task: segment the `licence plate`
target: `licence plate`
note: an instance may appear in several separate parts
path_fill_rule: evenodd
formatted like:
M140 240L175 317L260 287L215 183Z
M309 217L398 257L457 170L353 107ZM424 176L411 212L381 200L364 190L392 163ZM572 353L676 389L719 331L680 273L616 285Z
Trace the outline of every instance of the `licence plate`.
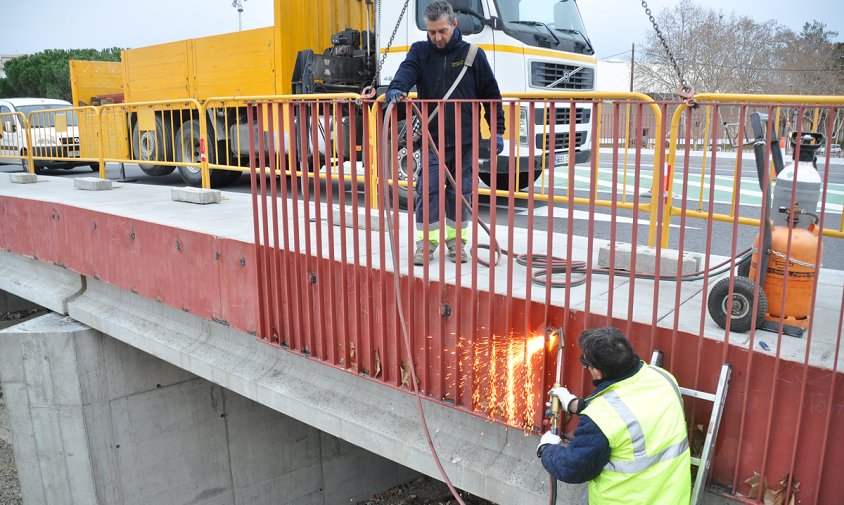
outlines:
M555 166L567 165L569 160L568 153L563 153L561 154L555 154L555 157L554 162Z

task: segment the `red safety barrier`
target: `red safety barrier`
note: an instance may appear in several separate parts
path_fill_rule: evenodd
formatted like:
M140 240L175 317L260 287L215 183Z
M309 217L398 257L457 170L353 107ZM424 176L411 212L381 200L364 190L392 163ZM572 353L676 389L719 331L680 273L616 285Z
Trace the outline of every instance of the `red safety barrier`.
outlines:
M748 141L754 112L771 117L764 140L764 163L769 167L779 108L786 105L710 104L685 111L677 104L561 97L488 103L465 101L446 115L443 102L414 100L398 103L384 132L384 103L345 100L257 102L247 108L262 340L397 388L412 390L410 367L414 365L420 391L429 399L533 433L542 432L546 392L558 380L580 396L592 391L591 378L578 362L577 337L584 328L608 325L621 327L644 360L657 348L665 353L665 365L685 388L714 392L722 363L731 365L732 377L711 471L710 487L741 499L760 501L775 490L802 503L839 503L844 491L834 463L844 460L844 400L840 356L844 299L844 257L839 246L844 167L829 157L819 163L817 221L808 243L815 256L798 258L794 237L804 233L788 226L774 231L789 244L769 264L741 277L735 271L770 213L764 203L771 190L758 184L754 158L738 144ZM432 185L449 186L470 197L466 216L457 213L453 227L463 230L469 261L452 263L442 240L421 265L413 265L417 229L429 235L447 226L445 190L430 199ZM801 285L810 313L785 321L805 326L803 336L788 336L789 328L755 318L765 292L770 313L783 314L798 301L787 285ZM685 401L692 448L699 451L713 404L699 400ZM442 170L433 178L434 159L446 151L447 130L459 138L469 124L471 141L454 147L453 183ZM506 133L484 124L481 112L506 112ZM783 279L781 292L758 288L761 272ZM499 157L489 155L498 132L510 139ZM653 123L653 147L627 119L636 125ZM744 307L752 314L748 332L735 331ZM803 118L812 105L796 104L783 111ZM829 130L841 108L826 106ZM721 107L730 107L729 132L725 132ZM724 329L711 316L719 307L724 310ZM712 292L725 284L724 304ZM563 354L561 372L556 369L558 347ZM705 149L732 137L720 150ZM749 286L746 307L738 297ZM754 472L766 480L752 487ZM785 272L771 272L781 259ZM438 132L437 142L425 132Z

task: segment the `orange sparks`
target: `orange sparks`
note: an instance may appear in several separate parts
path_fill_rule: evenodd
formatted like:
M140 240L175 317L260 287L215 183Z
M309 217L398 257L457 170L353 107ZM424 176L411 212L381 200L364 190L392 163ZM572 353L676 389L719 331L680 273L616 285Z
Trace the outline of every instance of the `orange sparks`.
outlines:
M493 336L487 353L479 353L474 356L473 371L476 377L483 376L487 378L486 385L477 380L473 393L474 407L485 412L492 417L502 417L509 425L521 427L526 430L532 429L534 422L536 394L534 384L542 378L537 376L542 367L535 367L534 358L545 349L545 336L537 335L524 339L511 336L508 338Z

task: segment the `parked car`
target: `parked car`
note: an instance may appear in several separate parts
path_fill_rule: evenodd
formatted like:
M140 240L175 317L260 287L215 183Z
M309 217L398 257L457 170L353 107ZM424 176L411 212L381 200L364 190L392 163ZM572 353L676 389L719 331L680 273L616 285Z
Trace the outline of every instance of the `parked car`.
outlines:
M842 150L840 144L830 144L829 153L830 157L842 157ZM826 152L826 146L821 146L817 151L817 156L825 156Z
M94 170L98 170L98 164L85 161L73 161L66 158L78 158L79 152L78 118L74 112L66 111L51 113L41 113L30 116L31 112L69 108L73 105L63 100L40 98L9 98L0 100L0 163L19 163L28 171L27 153L30 148L20 114L31 121L30 128L32 143L32 154L36 156L65 158L61 160L35 160L35 171L38 172L45 168L60 168L69 169L82 165L89 165ZM64 116L66 128L62 131L57 131L56 116Z

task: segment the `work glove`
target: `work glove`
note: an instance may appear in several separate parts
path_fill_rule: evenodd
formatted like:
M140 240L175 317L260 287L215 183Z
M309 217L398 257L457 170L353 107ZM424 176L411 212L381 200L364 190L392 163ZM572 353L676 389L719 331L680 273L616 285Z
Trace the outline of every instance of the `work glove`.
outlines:
M503 136L499 134L499 135L496 136L496 143L495 147L496 153L500 155L503 151L504 147L503 142Z
M398 89L388 89L385 96L387 104L400 102L405 95L407 94Z
M553 388L548 392L551 397L556 396L560 400L562 409L567 412L569 412L568 408L571 401L577 399L576 395L572 394L567 388L562 386Z
M539 444L537 448L537 457L540 458L546 446L551 445L556 445L561 443L562 439L551 431L548 431L542 436Z

